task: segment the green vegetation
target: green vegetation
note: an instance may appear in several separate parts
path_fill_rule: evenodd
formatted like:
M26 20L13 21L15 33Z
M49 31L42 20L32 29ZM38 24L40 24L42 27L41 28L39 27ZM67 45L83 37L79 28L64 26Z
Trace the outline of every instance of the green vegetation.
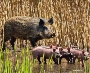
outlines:
M16 50L11 52L11 51L7 49L5 52L1 52L0 50L0 73L50 73L54 72L59 73L63 73L64 70L63 69L61 66L62 65L55 65L52 60L53 59L47 60L47 64L44 64L44 63L43 59L44 55L41 60L42 60L42 63L39 65L37 60L35 59L34 61L32 55L30 54L32 54L31 50L28 50L28 48L22 48L21 52L16 52ZM89 68L90 69L89 63L85 61L85 67L80 70L82 72L83 71L85 73L89 73L90 72ZM79 70L77 66L79 66L77 61L76 60L76 64L74 69L77 69L75 70L71 69L73 70L69 71L67 70L68 73L79 73L76 71L80 71Z

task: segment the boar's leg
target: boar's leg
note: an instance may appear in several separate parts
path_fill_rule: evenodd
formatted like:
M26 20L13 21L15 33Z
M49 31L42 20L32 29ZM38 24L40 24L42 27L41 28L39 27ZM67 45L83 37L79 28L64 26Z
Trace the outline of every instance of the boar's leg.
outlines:
M5 42L7 41L4 41L2 51L6 50L5 49Z
M11 38L5 38L5 35L4 37L4 41L2 51L6 50L5 49L5 42L6 42Z
M10 42L13 48L14 51L14 43L16 40L16 38L12 36Z
M35 47L36 45L35 39L30 37L29 40L31 43L32 47Z
M39 63L40 64L41 64L40 57L39 55L37 59Z
M38 40L44 39L39 35L38 34L36 38L34 38L35 42L40 41Z
M12 34L13 36L13 31L10 26L4 26L4 39L2 51L6 50L5 49L5 42L7 42L11 37Z
M38 35L37 36L36 38L31 38L30 36L29 41L30 41L32 46L35 47L36 46L36 42L42 39L42 37Z

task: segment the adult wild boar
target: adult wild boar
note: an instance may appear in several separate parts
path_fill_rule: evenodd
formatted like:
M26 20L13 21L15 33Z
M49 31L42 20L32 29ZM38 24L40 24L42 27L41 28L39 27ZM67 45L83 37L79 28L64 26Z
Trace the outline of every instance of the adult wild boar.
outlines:
M48 20L47 20L43 18L34 17L22 16L15 16L17 17L13 17L9 19L5 22L4 29L4 42L2 50L4 51L5 49L5 42L9 40L10 39L11 39L10 42L14 50L14 42L15 42L17 38L24 40L28 40L27 39L31 42L31 44L33 47L36 46L36 42L42 39L46 38L47 39L51 38L55 36L55 33L52 33L50 29L44 25L47 24L47 23L51 25L53 24L53 18L51 18Z
M43 47L41 46L37 46L39 47L35 47L32 51L33 58L36 59L37 57L39 64L41 63L40 58L44 56L44 62L46 65L46 59L48 59L52 58L55 64L58 64L58 59L60 56L59 52L57 51L55 50L57 50L56 47L48 48Z

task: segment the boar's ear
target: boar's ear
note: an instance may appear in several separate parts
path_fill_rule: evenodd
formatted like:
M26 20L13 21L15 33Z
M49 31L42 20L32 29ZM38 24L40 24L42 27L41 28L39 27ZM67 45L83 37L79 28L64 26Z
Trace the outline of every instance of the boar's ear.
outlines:
M48 20L48 21L50 24L51 26L53 23L53 17Z
M41 19L40 18L39 26L43 26L44 25L44 21Z

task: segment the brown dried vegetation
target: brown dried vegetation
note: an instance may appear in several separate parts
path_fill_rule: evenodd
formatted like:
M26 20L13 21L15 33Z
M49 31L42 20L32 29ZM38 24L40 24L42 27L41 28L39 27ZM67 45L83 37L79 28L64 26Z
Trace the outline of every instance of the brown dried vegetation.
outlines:
M53 17L54 21L53 28L50 29L53 29L53 32L56 32L56 37L49 40L47 40L45 39L38 42L38 45L49 45L47 44L52 43L54 44L59 43L60 46L67 47L71 45L76 45L80 47L81 49L84 48L90 48L90 4L89 0L0 0L0 32L2 27L3 29L4 24L7 19L12 17L13 16L25 16L38 17L42 17L47 19L51 17ZM26 44L25 43L25 42L28 43L28 41L24 41L23 43L21 40L21 43ZM20 43L17 39L16 45ZM2 37L1 40L3 39Z

